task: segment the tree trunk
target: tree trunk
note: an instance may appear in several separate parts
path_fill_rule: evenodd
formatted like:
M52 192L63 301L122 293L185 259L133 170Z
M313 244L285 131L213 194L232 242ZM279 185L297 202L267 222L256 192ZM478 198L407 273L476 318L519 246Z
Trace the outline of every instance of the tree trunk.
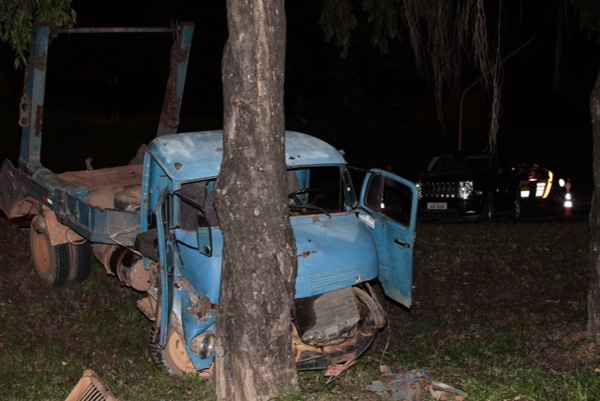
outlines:
M590 217L590 227L591 237L590 252L591 258L590 262L591 266L590 273L590 286L588 294L588 331L591 337L600 340L600 69L590 97L590 111L592 123L593 147L593 169L594 187Z
M229 34L223 57L224 127L223 163L217 185L217 208L224 239L222 280L217 334L216 389L218 399L227 401L268 400L295 386L297 381L292 349L291 314L296 267L295 247L288 216L284 137L283 95L286 35L284 1L280 0L227 0L227 14Z

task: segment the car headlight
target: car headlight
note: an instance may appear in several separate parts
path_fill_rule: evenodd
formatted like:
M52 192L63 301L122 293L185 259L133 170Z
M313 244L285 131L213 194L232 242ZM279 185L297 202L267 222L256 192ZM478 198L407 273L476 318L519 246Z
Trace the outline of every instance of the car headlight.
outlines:
M468 199L472 193L473 191L473 182L471 181L460 181L459 183L458 194L459 198L464 199Z

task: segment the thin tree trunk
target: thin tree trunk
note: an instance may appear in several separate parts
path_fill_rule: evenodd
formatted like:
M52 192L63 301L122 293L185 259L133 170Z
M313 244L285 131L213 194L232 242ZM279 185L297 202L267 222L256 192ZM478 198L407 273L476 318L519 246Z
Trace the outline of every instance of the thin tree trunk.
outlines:
M296 265L295 249L287 212L286 173L284 154L284 128L283 95L286 35L284 0L227 0L227 13L229 35L223 58L224 128L223 164L217 186L217 208L224 239L222 280L217 337L216 390L218 399L230 401L268 400L297 385L295 365L292 354L291 313Z
M495 62L493 70L492 82L493 96L491 110L491 114L490 127L488 135L489 139L489 150L495 157L497 153L497 138L499 130L500 117L502 104L501 102L502 78L502 74L503 70L501 58L502 19L503 13L503 0L500 0L499 3L497 29L497 42Z
M590 217L590 228L591 236L590 253L591 257L590 264L590 286L588 294L588 331L590 335L597 340L600 340L600 69L590 97L590 109L592 124L593 146L593 167L594 187Z

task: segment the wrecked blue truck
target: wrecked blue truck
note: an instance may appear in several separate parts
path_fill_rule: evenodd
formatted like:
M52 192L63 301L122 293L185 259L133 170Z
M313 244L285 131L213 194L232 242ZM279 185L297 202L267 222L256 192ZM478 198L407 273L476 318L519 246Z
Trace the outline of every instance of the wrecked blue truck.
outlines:
M42 166L38 155L42 144L41 115L31 115L41 108L29 107L23 116L21 150L18 166L5 159L0 172L0 208L10 220L30 220L30 246L33 266L41 279L53 286L82 281L89 275L93 254L107 272L141 294L138 307L151 322L150 354L171 373L209 375L215 359L215 328L219 315L223 238L213 200L223 154L222 131L167 133L159 127L158 136L146 147L141 164L134 163L116 167L56 173ZM413 183L388 172L376 169L366 172L359 194L355 190L349 169L342 153L320 139L303 133L288 131L285 135L285 156L288 170L289 216L297 247L298 269L295 286L294 335L294 356L299 369L327 369L351 362L364 352L385 323L384 311L369 283L378 280L387 296L408 308L411 304L413 257L418 193ZM30 63L28 96L43 105L42 63ZM171 72L179 73L173 83L185 78L185 70L175 65ZM31 53L37 58L48 49L40 46ZM188 46L179 39L175 47ZM175 99L181 99L181 92L175 92Z

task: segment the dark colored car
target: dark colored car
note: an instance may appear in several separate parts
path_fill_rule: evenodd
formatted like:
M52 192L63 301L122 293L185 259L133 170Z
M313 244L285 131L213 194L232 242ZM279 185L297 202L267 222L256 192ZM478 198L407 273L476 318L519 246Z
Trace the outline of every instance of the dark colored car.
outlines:
M573 205L573 200L569 181L562 178L558 178L549 170L536 165L521 164L516 166L510 166L499 162L489 154L464 154L458 153L437 156L431 159L417 183L420 201L419 214L422 219L447 220L489 220L501 216L517 220L523 216L541 216L567 214Z
M513 170L518 180L518 198L517 205L519 209L519 215L530 217L562 216L567 217L571 215L575 202L572 190L572 185L570 179L556 175L550 170L535 164L531 165L525 164L521 164L514 167Z
M492 219L496 213L515 213L515 196L517 188L511 169L500 168L492 157L487 154L472 154L466 155L457 153L437 156L431 159L417 184L420 198L420 205L419 210L421 218L442 219L473 220L481 220Z

